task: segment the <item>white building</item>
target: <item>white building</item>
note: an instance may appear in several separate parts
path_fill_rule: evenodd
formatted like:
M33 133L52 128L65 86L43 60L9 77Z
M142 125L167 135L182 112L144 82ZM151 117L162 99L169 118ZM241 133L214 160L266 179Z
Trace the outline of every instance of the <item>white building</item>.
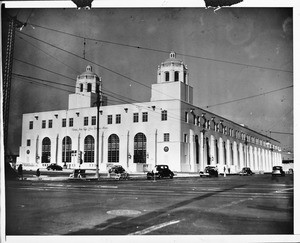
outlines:
M91 66L87 66L86 71L77 77L75 93L69 95L68 109L55 111L24 114L22 126L22 143L19 154L18 163L22 163L24 168L37 167L47 167L51 162L70 168L79 168L80 156L83 158L81 168L96 169L96 157L98 148L100 171L105 172L110 165L118 163L130 172L144 171L149 170L157 164L168 164L172 171L183 172L197 172L207 165L218 165L218 168L230 168L230 173L238 172L243 167L250 167L252 170L270 172L273 165L281 165L281 150L279 142L262 134L193 105L193 89L189 84L188 70L182 61L177 59L173 51L169 58L158 67L157 78L157 83L152 85L150 102L124 104L107 106L107 101L106 97L101 96L102 102L99 114L99 147L97 143L97 109L94 105L97 100L96 90L101 88L101 79L92 70Z

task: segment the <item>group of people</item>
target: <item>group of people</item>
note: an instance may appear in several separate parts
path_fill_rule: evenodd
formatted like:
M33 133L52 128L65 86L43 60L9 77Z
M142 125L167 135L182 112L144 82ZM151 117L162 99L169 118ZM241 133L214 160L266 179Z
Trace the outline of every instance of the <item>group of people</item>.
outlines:
M18 173L19 178L22 180L23 180L23 167L21 163L18 167L17 171ZM39 168L36 170L36 176L39 178L41 174Z

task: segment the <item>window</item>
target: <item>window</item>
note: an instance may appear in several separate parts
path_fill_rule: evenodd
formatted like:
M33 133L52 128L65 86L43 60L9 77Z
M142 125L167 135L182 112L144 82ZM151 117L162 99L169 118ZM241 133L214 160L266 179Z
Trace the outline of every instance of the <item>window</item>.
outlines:
M168 133L164 133L164 142L168 142L170 137L170 134Z
M62 127L66 127L66 118L63 118L62 121Z
M165 81L169 81L170 77L170 76L169 72L165 72Z
M137 113L133 113L133 121L134 123L138 122L139 118L139 114Z
M179 72L177 71L175 71L174 75L175 75L174 79L175 77L175 81L179 81Z
M91 92L92 90L92 85L93 84L89 83L87 85L87 92Z
M143 112L142 115L142 121L144 122L148 122L148 112Z
M96 116L92 116L92 125L96 125Z
M29 129L33 129L33 121L30 121L29 124Z
M108 162L119 162L119 137L115 134L113 134L109 136L108 141Z
M70 137L68 136L67 136L63 138L62 143L62 160L63 162L67 162L69 163L71 162L72 146L72 141Z
M88 117L84 117L84 126L88 126Z
M83 84L80 84L80 92L83 92Z
M107 122L108 124L112 124L112 115L108 115L107 118Z
M73 118L69 118L69 127L73 127Z
M53 120L49 120L48 123L48 128L52 128L53 122Z
M162 121L166 121L167 119L167 111L165 110L164 109L161 113L161 119Z
M188 112L185 112L185 122L188 123Z
M139 133L135 135L134 140L134 163L146 163L146 156L147 158L146 151L146 137L143 133Z
M116 124L120 124L121 122L121 114L117 114L116 117Z
M31 146L31 140L29 139L27 139L27 146Z
M46 128L46 120L42 120L42 127L43 129Z
M188 143L188 134L184 134L184 143Z
M90 135L88 135L84 140L84 162L87 163L93 163L94 161L94 143L95 145L94 138Z
M42 163L50 163L51 155L51 142L49 138L47 137L45 137L42 141Z

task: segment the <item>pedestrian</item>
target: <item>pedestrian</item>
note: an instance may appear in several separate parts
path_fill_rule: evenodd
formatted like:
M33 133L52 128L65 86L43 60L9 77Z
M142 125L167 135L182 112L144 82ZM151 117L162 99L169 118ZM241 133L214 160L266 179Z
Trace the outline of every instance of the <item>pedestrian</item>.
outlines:
M36 171L36 175L39 179L40 175L40 172L39 167Z
M228 169L228 173L230 174L230 166Z
M23 179L23 170L22 165L21 163L18 167L18 175L21 179L22 181Z
M224 177L226 177L226 166L224 166Z

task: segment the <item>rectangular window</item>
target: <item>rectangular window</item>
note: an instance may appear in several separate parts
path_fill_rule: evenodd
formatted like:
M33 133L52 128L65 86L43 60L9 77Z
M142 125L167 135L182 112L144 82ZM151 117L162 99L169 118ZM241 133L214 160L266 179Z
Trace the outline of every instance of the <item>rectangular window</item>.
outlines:
M48 120L48 128L52 128L53 122L53 120Z
M63 118L62 121L62 127L66 127L66 118Z
M168 142L170 138L170 134L168 133L164 133L164 142Z
M188 123L188 112L185 112L185 122Z
M148 112L143 112L142 115L142 121L144 122L148 122Z
M188 143L188 134L184 134L184 143Z
M69 118L69 127L73 127L73 118Z
M88 117L84 117L84 126L88 126Z
M112 124L112 115L108 115L107 118L107 122L108 124Z
M27 139L27 146L31 146L31 140L29 139Z
M33 129L33 121L30 121L29 124L29 129Z
M139 118L139 114L137 113L133 113L133 121L134 123L138 122Z
M165 110L164 109L161 113L161 119L162 121L166 121L167 119L167 111Z
M96 125L96 116L92 116L92 125Z
M120 124L121 122L121 114L117 114L116 117L116 124Z
M42 127L43 129L46 128L46 120L42 120Z

